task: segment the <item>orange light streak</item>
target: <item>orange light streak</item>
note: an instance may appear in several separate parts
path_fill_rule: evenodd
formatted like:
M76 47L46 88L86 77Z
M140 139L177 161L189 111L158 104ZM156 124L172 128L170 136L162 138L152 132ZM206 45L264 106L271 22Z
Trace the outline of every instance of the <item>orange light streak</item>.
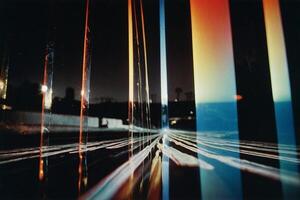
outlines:
M39 179L41 182L44 178L44 164L42 154L43 156L43 149L42 151L44 144L44 133L45 115L45 100L46 92L43 92L42 95L42 102L41 119L40 137L40 149L39 166ZM47 75L48 57L48 51L45 57L44 71L43 78L43 85L46 85L47 83Z
M266 35L268 50L269 61L271 77L272 89L273 98L275 102L284 101L291 101L290 86L289 76L288 69L288 64L286 54L286 49L285 45L283 29L282 25L280 9L279 0L263 0L263 6L265 19Z
M86 0L86 7L85 24L84 43L83 55L82 74L82 90L81 99L80 118L80 125L79 144L79 151L81 151L80 145L82 144L83 127L84 117L84 111L86 108L86 104L87 100L85 97L85 96L88 91L86 91L86 85L87 79L86 81L87 75L87 56L88 38L88 34L89 30L88 26L89 18L89 0Z
M132 126L133 122L133 110L134 92L134 69L133 44L133 35L132 10L132 0L128 0L128 34L129 50L128 48L129 54L129 96L128 115L129 125Z
M234 97L236 94L236 86L232 39L229 0L190 0L191 21L192 31L193 58L194 80L197 126L197 140L204 132L209 130L213 135L215 131L226 131L229 129L237 132L234 139L238 139L238 132L236 99ZM221 197L229 199L242 199L241 175L240 171L224 168L220 165L214 166L223 173L216 172L216 174L208 172L200 167L201 195L202 199L217 199ZM209 109L213 109L218 114L211 116L207 114ZM231 179L231 184L224 186L221 181ZM233 157L239 158L239 154L232 154ZM221 118L217 115L220 113L224 113ZM198 156L201 159L203 155L199 153ZM205 119L208 117L210 118L209 122Z

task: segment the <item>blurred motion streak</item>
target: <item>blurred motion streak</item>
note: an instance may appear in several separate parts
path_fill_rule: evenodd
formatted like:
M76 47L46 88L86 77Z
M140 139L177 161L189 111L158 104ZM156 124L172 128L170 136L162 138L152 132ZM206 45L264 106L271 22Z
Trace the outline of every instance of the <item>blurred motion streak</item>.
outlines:
M227 132L232 131L238 131L237 116L237 108L236 101L233 97L236 93L236 89L234 65L232 41L229 5L229 0L190 0L191 18L193 55L194 75L194 79L197 126L197 136L200 137L205 131L209 131L212 135L219 131ZM204 170L200 167L200 174L201 194L203 199L217 199L221 197L231 199L242 199L242 190L241 177L239 169L235 169L229 168L219 163L212 164L216 170L210 171ZM228 152L225 154L239 159L239 153L232 153ZM208 159L198 152L198 156L203 160ZM214 115L209 115L207 110L214 110ZM236 140L240 136L236 134ZM225 183L230 181L230 185ZM198 146L201 150L201 145ZM223 153L220 150L219 154Z
M280 4L278 0L263 0L263 4L265 25L270 69L271 78L272 90L275 112L276 123L277 131L277 138L279 145L279 155L282 156L284 155L281 148L280 149L280 144L296 145L295 136L293 113L291 102L291 95L289 75L288 68L288 63L286 54L286 50L282 25L280 8ZM284 197L288 199L290 198L294 198L300 194L300 193L295 190L288 185L283 183L282 188ZM298 172L298 165L291 165L280 159L280 168L283 174L286 170Z

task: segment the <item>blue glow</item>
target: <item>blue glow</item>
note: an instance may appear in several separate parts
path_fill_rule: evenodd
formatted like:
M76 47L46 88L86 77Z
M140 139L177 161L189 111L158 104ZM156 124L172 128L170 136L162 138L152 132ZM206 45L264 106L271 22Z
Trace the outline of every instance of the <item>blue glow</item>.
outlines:
M160 12L160 58L161 80L161 115L162 113L161 120L161 129L164 130L168 129L169 128L168 111L168 98L167 77L167 71L166 50L166 46L165 25L165 2L164 0L160 0L160 8L159 6ZM162 160L162 199L165 200L169 200L169 158L165 155L163 153ZM163 141L163 146L167 145L167 144L164 138ZM165 131L164 132L166 135Z
M162 191L162 199L165 200L169 200L169 158L164 153L162 156ZM163 140L163 148L168 145L168 143L165 138L166 137L166 133L164 133Z
M164 0L160 0L160 59L161 79L161 104L162 108L161 112L162 112L161 124L161 128L167 128L169 127L168 118L168 96L167 77L167 70L166 51L166 45L165 26L165 2Z
M232 140L238 140L239 138L238 134L237 117L237 107L235 102L226 102L224 103L199 103L196 105L197 127L197 132L198 136L205 135L213 138L215 134L221 134L227 135L225 139ZM215 170L211 171L200 168L200 181L201 187L202 199L224 199L242 199L242 188L240 171L241 170L229 167L218 161L212 160L198 153L199 158L215 166ZM214 154L236 158L239 158L239 153L230 152L221 150L215 150L214 148L213 152ZM198 147L200 149L204 149L208 147L206 147L199 144Z

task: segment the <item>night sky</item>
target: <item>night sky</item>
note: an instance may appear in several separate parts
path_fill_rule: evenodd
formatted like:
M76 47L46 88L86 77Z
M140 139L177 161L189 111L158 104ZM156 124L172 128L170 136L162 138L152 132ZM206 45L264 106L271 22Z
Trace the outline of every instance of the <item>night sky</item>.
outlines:
M74 87L77 99L80 92L83 41L84 15L84 0L0 0L0 25L1 29L0 36L1 54L8 48L10 57L10 84L19 85L25 80L29 80L33 82L41 82L42 78L45 48L48 40L55 40L54 96L63 97L66 87ZM91 15L92 70L91 77L91 101L96 103L98 97L111 97L118 101L126 101L128 97L128 46L127 13L127 0L92 0ZM193 72L189 1L185 0L166 0L166 26L169 99L174 100L176 87L181 87L184 93L193 91ZM238 64L244 57L250 55L265 62L267 54L256 49L259 45L249 50L248 45L259 41L265 42L263 38L258 38L265 33L257 33L255 27L261 18L257 19L261 12L260 1L252 0L230 0L231 11L235 18L232 24L233 33L233 41L240 41L239 50L235 52L235 60ZM157 94L156 100L160 100L159 39L159 19L158 0L144 1L149 73L150 85L150 94ZM294 57L295 52L299 52L299 13L295 10L299 7L300 1L296 0L283 1L282 12L287 39L288 55L293 65L290 70L293 75L291 82L293 87L299 88L295 80L299 77L299 62ZM234 9L242 6L247 7L252 5L251 13L245 14ZM295 42L290 42L291 38L297 38ZM251 28L246 31L245 26L249 26ZM244 34L237 34L237 31ZM245 34L249 35L244 39Z

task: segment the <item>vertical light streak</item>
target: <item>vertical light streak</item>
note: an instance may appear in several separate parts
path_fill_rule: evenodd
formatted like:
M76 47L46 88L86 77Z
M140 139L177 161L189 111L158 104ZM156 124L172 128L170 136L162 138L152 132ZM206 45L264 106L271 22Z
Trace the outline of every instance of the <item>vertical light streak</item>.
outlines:
M139 32L138 28L137 9L136 1L133 0L133 10L135 35L135 41L137 52L137 65L138 71L137 76L138 74L137 90L137 94L138 110L140 113L139 119L137 119L138 124L136 125L143 127L143 113L142 90L142 81L141 64L141 60L140 45Z
M88 182L87 161L87 157L86 152L80 152L79 159L78 177L78 196L79 196L84 192L86 191L87 186Z
M271 77L272 90L275 112L277 132L277 136L279 145L279 156L283 154L281 150L280 144L284 144L295 145L295 134L294 127L293 114L291 102L291 96L288 66L284 36L281 18L280 5L278 0L263 0L263 5L265 25L269 60L269 64ZM288 165L285 161L280 161L280 170L283 171L287 170L292 171L298 171L298 167L295 165ZM289 187L289 185L282 183L284 197L287 198L292 197L296 191Z
M168 99L167 78L167 67L166 52L165 19L165 0L160 0L159 5L159 9L160 31L160 62L161 90L161 128L163 132L163 134L168 134L164 131L169 128L168 115ZM164 200L168 200L169 198L169 158L164 153L162 156L162 199ZM168 145L166 139L166 135L164 135L163 138L163 148Z
M52 95L53 80L54 56L54 45L51 41L47 46L45 58L44 67L43 81L41 89L42 95L42 102L41 119L40 140L40 148L39 169L39 179L40 181L44 181L47 168L48 158L47 157L43 157L43 149L47 146L49 145L49 137L48 133L50 128L51 122L51 117ZM47 115L47 119L46 121L46 117Z
M150 103L149 90L148 71L147 49L146 37L145 24L144 16L143 1L141 0L139 1L140 5L140 11L142 30L142 38L143 44L144 62L144 67L145 85L145 91L146 99L145 106L146 116L147 140L149 143L149 133L150 135L149 129L151 128ZM141 187L142 189L144 181L144 177L142 176L141 184L140 188ZM144 173L144 162L143 160L142 170L142 174ZM142 147L144 150L144 143L142 143ZM143 141L144 139L144 132L143 134ZM144 107L144 102L142 104Z
M162 158L162 190L162 199L165 200L169 200L169 157L163 153ZM168 147L168 143L166 137L167 139L167 133L165 132L163 132L164 136L163 134L162 144L163 142L163 148L167 148Z
M263 0L264 17L265 21L266 34L268 50L269 61L271 77L272 88L273 98L275 102L291 101L290 86L288 70L288 66L284 38L281 17L279 1L277 0Z
M142 29L143 47L144 56L145 78L145 82L146 100L146 118L147 128L151 128L150 110L150 105L149 88L148 72L148 68L147 51L147 46L146 39L145 26L144 17L143 4L142 0L140 0L140 9L141 15Z
M83 55L82 74L82 78L81 97L80 118L80 127L79 142L79 146L83 143L83 132L85 120L84 118L85 112L87 108L89 100L89 89L88 84L89 80L87 80L89 72L89 68L88 59L89 61L88 49L89 37L88 39L89 27L89 0L86 0L86 6L85 21L84 42ZM79 152L81 148L79 147Z
M90 78L91 58L89 50L90 46L89 45L90 42L89 37L90 28L89 30L89 11L90 1L86 0L85 24L84 33L84 42L83 53L82 76L81 96L80 119L80 127L79 136L78 155L79 159L78 174L78 195L80 195L82 190L83 192L87 185L87 170L86 151L82 148L86 148L87 138L87 134L88 120L86 116L89 104L90 82ZM83 183L83 188L82 186Z
M82 176L82 166L83 156L81 151L79 151L79 160L78 175L78 196L80 195L81 191Z
M237 121L237 110L235 97L236 93L235 76L233 55L231 29L229 8L229 4L228 0L190 0L192 32L193 55L194 75L197 127L198 136L207 131L212 134L217 131L225 132L230 131L238 132ZM215 170L211 171L206 171L200 168L201 189L202 199L216 199L220 198L237 199L242 199L242 192L240 170L229 168L219 163L215 163ZM239 153L228 153L232 156L239 158ZM229 154L220 151L219 154ZM206 160L200 154L201 159ZM238 139L238 135L233 139ZM227 181L231 183L229 186Z
M41 121L40 138L40 149L39 166L39 179L41 182L44 178L44 163L43 156L44 138L45 120L45 100L46 92L43 92L42 95L42 104L41 117ZM44 70L43 79L43 86L45 86L47 82L47 73L48 59L48 55L46 55L45 58Z
M128 112L128 116L129 124L130 128L132 128L133 122L133 111L134 93L134 60L133 51L134 53L133 46L133 30L132 5L132 0L128 0L128 42L129 48L128 46L129 58L129 99Z
M167 71L167 65L166 50L165 21L165 2L164 0L160 0L160 49L160 61L161 89L161 104L162 110L161 127L162 129L167 128L169 128L168 117L168 100Z
M142 83L141 61L140 44L138 25L137 12L137 2L134 0L133 1L133 9L134 23L135 37L135 41L137 53L137 71L138 69L137 76L137 80L138 78L137 85L137 98L138 106L137 110L139 113L139 114L136 121L138 126L143 127L144 127L144 120L143 115L144 117L143 108L143 102L142 96L143 98L142 90L143 81ZM139 151L141 151L143 146L143 143L141 146L139 141ZM139 137L142 137L140 136L145 134L140 132L139 132Z
M4 100L6 100L7 96L8 77L9 69L9 62L10 64L9 56L5 55L7 54L5 51L5 54L3 58L3 62L0 71L0 98ZM6 104L2 105L2 109L5 109L5 105Z
M134 92L134 57L133 38L133 19L132 4L132 0L128 0L128 48L129 55L128 53L129 59L129 98L128 113L129 133L129 142L128 146L129 154L129 159L128 157L129 161L133 155L133 112ZM130 178L130 182L129 182L131 185L134 177L132 164L130 161L131 170L132 172Z

